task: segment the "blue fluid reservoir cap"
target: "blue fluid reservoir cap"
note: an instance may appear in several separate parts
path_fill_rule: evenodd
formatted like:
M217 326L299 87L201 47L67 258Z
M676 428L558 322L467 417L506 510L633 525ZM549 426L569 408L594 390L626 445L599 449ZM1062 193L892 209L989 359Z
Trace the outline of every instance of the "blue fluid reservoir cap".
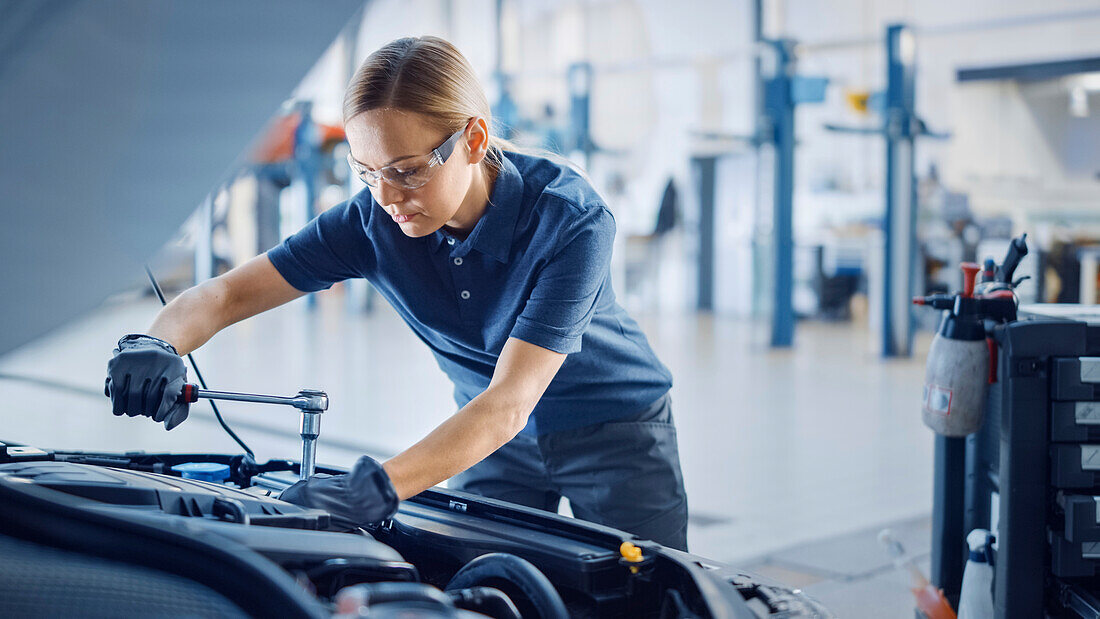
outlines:
M220 482L229 478L230 474L230 467L225 464L206 462L191 462L172 466L172 470L178 472L184 478L212 482Z

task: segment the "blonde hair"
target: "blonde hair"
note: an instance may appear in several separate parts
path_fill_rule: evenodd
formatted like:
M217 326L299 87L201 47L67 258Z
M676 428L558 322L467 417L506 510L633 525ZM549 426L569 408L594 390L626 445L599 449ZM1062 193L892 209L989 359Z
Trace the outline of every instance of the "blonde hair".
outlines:
M349 84L344 97L343 116L345 124L359 114L373 109L391 108L420 114L442 132L449 135L464 127L472 117L481 117L492 128L492 112L485 93L472 67L463 55L448 41L432 36L402 38L390 42L368 56L358 69ZM483 163L494 172L500 170L502 150L516 151L516 147L505 139L490 135L488 151Z

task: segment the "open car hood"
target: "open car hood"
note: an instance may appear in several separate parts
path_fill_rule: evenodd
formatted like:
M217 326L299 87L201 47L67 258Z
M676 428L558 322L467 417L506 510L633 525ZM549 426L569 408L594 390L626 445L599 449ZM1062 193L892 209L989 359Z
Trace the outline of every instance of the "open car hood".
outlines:
M3 195L0 228L0 282L6 324L19 326L0 330L0 355L97 306L107 297L140 280L142 263L162 247L219 181L356 12L362 0L329 0L309 3L286 0L121 0L114 2L11 0L0 4L0 189Z

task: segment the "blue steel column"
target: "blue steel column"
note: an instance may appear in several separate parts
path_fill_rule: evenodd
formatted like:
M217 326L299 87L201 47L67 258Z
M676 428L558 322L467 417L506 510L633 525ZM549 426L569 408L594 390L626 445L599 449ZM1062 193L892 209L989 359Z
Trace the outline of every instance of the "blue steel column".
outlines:
M316 215L315 210L317 194L317 182L321 167L318 130L312 119L312 101L297 101L294 106L300 118L294 137L294 143L293 162L297 176L304 185L304 203L303 207L306 222L311 221ZM306 303L308 307L314 307L317 303L315 294L308 294Z
M504 72L504 25L503 20L504 0L496 0L495 8L496 32L496 42L493 78L497 86L498 91L496 100L492 105L492 111L494 126L490 128L494 133L507 140L513 139L521 121L518 107L512 95L512 78Z
M885 234L882 331L882 355L888 357L911 355L913 334L912 305L913 268L916 263L916 197L914 173L915 87L915 40L912 30L902 25L892 25L887 28L887 82L884 132L886 136Z
M773 235L774 277L773 301L770 343L772 347L790 347L793 343L794 328L793 293L793 213L795 102L792 95L792 79L794 71L792 52L794 42L787 40L770 41L774 51L774 73L764 81L764 108L770 125L768 133L774 149Z
M317 179L321 166L317 129L312 120L312 101L298 101L294 106L301 118L295 132L294 141L294 161L297 167L297 172L304 184L305 190L305 218L308 222L317 214L314 212L317 192Z
M696 309L700 311L713 311L715 294L715 222L716 216L715 211L718 155L703 155L692 158L692 167L697 186L699 201L699 255L697 277L697 300Z
M592 162L592 156L596 149L591 136L590 117L591 93L593 74L593 66L588 62L578 62L569 66L567 73L567 77L570 96L570 128L571 136L569 150L578 150L582 152L584 157L584 166L587 170Z

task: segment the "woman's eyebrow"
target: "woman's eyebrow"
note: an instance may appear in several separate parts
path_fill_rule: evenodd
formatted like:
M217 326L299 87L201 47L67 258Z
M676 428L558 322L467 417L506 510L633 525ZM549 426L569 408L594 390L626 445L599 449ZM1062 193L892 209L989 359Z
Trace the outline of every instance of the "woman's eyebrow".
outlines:
M387 167L393 164L406 159L417 157L419 155L404 155L393 159L386 163L381 166L383 168ZM355 162L364 167L373 171L375 170L368 165L360 161L353 156L355 155L351 155L351 157Z
M403 160L416 157L418 155L404 155L406 156L401 156L391 160L381 167L386 167Z

